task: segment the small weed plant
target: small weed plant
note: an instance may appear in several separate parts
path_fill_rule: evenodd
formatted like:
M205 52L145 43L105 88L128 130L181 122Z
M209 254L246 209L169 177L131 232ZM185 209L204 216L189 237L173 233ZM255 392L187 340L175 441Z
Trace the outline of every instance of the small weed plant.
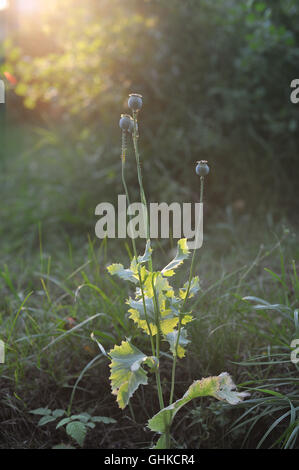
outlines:
M31 411L30 413L41 416L37 426L43 426L52 422L58 422L56 425L56 430L64 426L66 433L78 446L83 447L87 432L89 429L93 429L97 423L110 424L117 422L112 418L101 416L92 416L86 412L69 416L65 410L59 409L52 410L48 408L39 408ZM53 448L69 448L71 447L64 444L59 444Z

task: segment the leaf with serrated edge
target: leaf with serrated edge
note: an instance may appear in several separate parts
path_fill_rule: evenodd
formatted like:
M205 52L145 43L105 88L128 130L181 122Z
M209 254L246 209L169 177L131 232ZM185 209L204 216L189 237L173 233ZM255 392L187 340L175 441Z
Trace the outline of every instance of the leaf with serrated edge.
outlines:
M172 310L166 307L166 297L160 294L158 301L159 301L160 321L160 326L162 334L166 335L174 329L178 323L178 317L173 314ZM136 301L136 300L129 299L128 303L133 308L129 309L130 317L134 322L148 334L149 334L149 331L144 310L143 300L141 299ZM152 298L145 298L146 312L152 335L156 335L158 330L155 320L155 311L154 302ZM183 320L186 322L186 319Z
M194 381L182 398L178 400L171 405L163 409L148 421L148 427L153 431L160 433L164 433L169 428L174 417L181 407L193 399L198 397L207 396L212 396L220 400L224 400L231 404L236 404L242 401L249 394L245 392L240 392L242 393L231 391L236 388L236 387L228 373L225 372L219 375L201 379L201 380Z
M182 359L185 355L185 350L184 346L185 346L190 342L187 337L187 333L186 329L182 328L181 328L178 346L177 351L177 356ZM178 332L178 330L174 330L168 334L167 333L166 338L169 343L171 352L175 355L175 348L177 340Z
M179 305L182 301L174 297L174 292L167 279L166 279L158 272L148 273L147 278L143 286L144 302L141 293L140 289L136 289L136 296L135 300L130 298L127 302L130 305L131 309L129 309L130 317L134 322L148 334L149 334L148 322L150 327L152 335L156 335L158 330L156 320L156 312L154 300L154 292L153 285L155 289L155 297L156 297L159 310L159 322L162 334L166 335L172 331L178 323L179 313L175 307ZM185 315L182 323L185 324L193 318ZM144 309L144 303L145 301L146 315Z
M149 358L128 341L122 341L121 346L115 346L109 353L112 361L110 365L111 371L110 377L112 393L116 395L118 404L121 409L125 408L133 394L141 384L146 385L147 383L147 372L140 366Z
M80 446L81 447L83 447L85 437L87 432L86 425L83 423L79 421L73 421L69 423L68 423L66 427L66 431L68 435L74 439Z
M143 299L138 300L134 300L130 298L127 302L131 307L128 311L130 314L130 318L141 328L149 335L149 331L144 310ZM157 329L155 323L155 315L154 304L153 299L149 298L145 298L145 303L147 318L150 326L151 332L153 335L157 333Z
M143 286L144 293L147 297L152 298L154 297L154 288L155 290L156 296L165 296L168 298L174 298L174 291L172 287L166 278L164 278L160 272L153 272L151 273L147 273L147 276Z
M143 256L139 256L138 259L138 263L144 263L149 261L150 260L152 251L153 251L151 247L150 240L147 240L145 251Z
M107 267L108 270L111 275L116 275L121 278L121 279L130 281L136 284L137 284L138 280L138 276L130 269L125 269L123 265L119 263L114 263Z
M144 266L140 266L141 264L146 262L150 259L152 251L150 244L150 240L147 240L145 252L143 256L139 256L137 260L135 256L132 261L129 269L125 269L123 265L119 263L114 263L107 267L108 270L111 275L116 275L122 279L130 281L136 284L140 281L139 276L141 276L141 281L144 281L148 273Z
M232 405L238 404L244 398L250 395L248 392L238 392L232 391L237 388L230 375L226 372L219 375L220 383L219 389L216 393L214 397L220 400L225 401Z
M199 284L199 280L198 276L196 276L192 278L190 285L189 293L188 294L188 298L192 298L199 290L200 289ZM184 285L179 291L179 295L182 300L186 300L185 299L187 293L188 287L189 282L187 281Z
M187 243L187 239L183 238L178 241L177 248L177 252L175 258L161 271L164 277L165 276L170 276L174 275L174 269L175 269L182 264L184 260L188 258L190 252L188 249Z

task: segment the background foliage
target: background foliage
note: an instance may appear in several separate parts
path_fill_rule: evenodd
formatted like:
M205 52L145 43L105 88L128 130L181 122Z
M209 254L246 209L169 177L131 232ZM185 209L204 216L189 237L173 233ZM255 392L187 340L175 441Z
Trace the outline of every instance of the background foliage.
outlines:
M298 147L298 109L290 101L290 81L296 77L298 58L299 8L296 1L252 1L240 2L231 0L211 1L146 0L80 1L68 0L45 11L39 24L19 31L17 40L8 40L5 47L7 62L4 67L16 75L18 82L14 89L29 109L36 107L39 115L52 122L61 122L64 132L70 131L73 146L74 135L87 148L96 149L92 142L102 135L115 143L116 124L120 111L124 108L126 95L133 90L144 94L146 110L141 130L143 139L145 167L152 195L164 201L175 196L183 199L197 188L189 183L190 164L199 159L208 159L212 166L211 193L218 206L233 199L244 199L249 209L257 210L258 201L262 198L269 204L279 201L284 208L295 209L293 189ZM117 150L113 160L117 162Z

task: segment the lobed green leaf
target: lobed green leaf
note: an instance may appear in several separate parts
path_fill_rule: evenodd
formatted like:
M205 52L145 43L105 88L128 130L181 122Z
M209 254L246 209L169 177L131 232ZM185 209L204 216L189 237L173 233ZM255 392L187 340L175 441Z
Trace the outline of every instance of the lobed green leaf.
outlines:
M200 277L196 276L192 278L190 285L189 293L188 294L188 298L192 298L198 292L200 288L199 283L199 278ZM179 297L183 300L185 300L187 294L189 281L188 283L188 280L184 285L179 291Z
M127 280L136 284L138 281L138 275L137 277L131 269L125 269L123 265L119 263L115 263L107 267L108 270L111 275L116 275L122 279Z
M140 366L150 359L128 341L122 341L121 346L116 346L111 350L109 354L112 360L110 365L111 371L110 377L112 393L116 395L118 404L121 409L125 408L133 394L141 384L146 385L147 383L147 372ZM153 357L152 359L153 363L155 360Z
M172 355L176 355L180 358L183 358L185 355L185 350L184 346L185 346L190 342L187 337L187 332L185 328L181 328L180 334L177 351L175 351L176 344L177 342L178 330L174 330L166 335L166 339L169 343L171 352L174 354Z
M174 270L183 263L184 260L188 258L190 252L188 249L187 243L187 239L185 238L179 240L177 246L177 253L174 259L161 271L164 277L165 276L169 276L169 277L174 275Z
M218 376L214 376L195 381L192 384L182 398L178 400L171 405L163 409L148 421L148 427L153 431L164 433L169 429L174 417L181 407L190 401L195 398L206 396L211 396L234 405L242 401L244 397L248 396L248 393L244 392L239 392L233 391L236 387L229 374L225 372Z

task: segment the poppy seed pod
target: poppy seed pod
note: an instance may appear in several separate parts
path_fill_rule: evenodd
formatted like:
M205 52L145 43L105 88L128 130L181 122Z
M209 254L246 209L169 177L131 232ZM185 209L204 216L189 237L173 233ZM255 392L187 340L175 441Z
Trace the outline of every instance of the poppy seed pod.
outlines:
M134 93L129 95L128 104L129 108L130 108L134 111L139 111L141 108L143 103L142 100L142 95Z
M197 175L202 176L207 176L210 170L209 166L207 165L207 161L201 160L202 161L197 161L196 171Z
M120 119L119 124L120 128L124 131L131 131L132 129L133 124L133 120L130 115L124 114L122 114Z

